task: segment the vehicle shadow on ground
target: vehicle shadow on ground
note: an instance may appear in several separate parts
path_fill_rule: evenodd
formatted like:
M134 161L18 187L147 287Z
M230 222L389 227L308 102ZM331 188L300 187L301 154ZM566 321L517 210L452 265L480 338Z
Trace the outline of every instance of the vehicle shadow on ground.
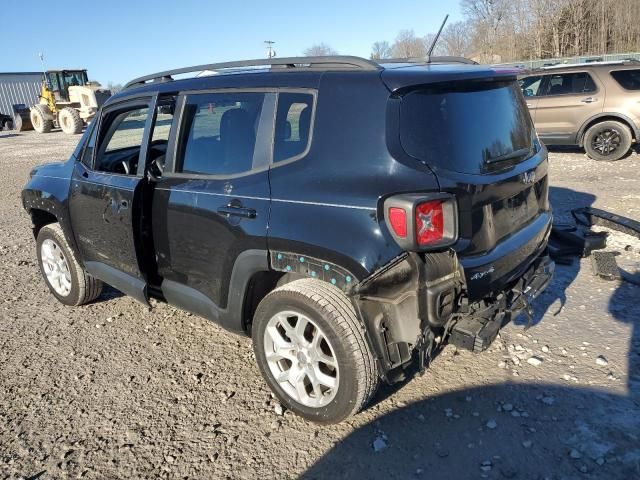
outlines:
M551 478L582 478L582 473L591 473L590 478L623 479L640 478L640 444L637 439L640 423L640 407L637 388L632 395L615 395L592 389L533 384L511 384L507 383L448 393L425 399L390 413L360 428L339 442L300 477L304 479L401 478L457 479L476 478L486 472L490 478L518 478L522 479Z
M99 303L118 298L126 296L125 294L107 284L104 284L103 289L99 297L95 299L92 303Z
M575 257L571 265L556 264L556 271L552 282L536 301L532 320L521 314L514 320L514 324L532 326L538 324L547 312L558 315L566 302L566 290L575 279L580 271L580 259ZM554 222L576 224L570 212L576 208L592 206L597 197L593 194L560 187L550 186L549 191L549 199L553 209Z
M602 384L608 378L612 386L620 387L620 382L626 382L626 394L619 395L596 389L542 384L517 384L509 382L436 395L393 411L358 429L338 443L302 475L302 479L379 478L429 478L433 479L496 478L584 478L585 473L591 478L616 479L640 478L640 307L635 301L640 291L638 287L624 282L617 284L607 308L615 320L632 326L629 344L627 378L616 379L609 366L598 366L597 375L602 375ZM577 258L571 266L558 265L557 273L547 292L536 300L534 324L538 323L549 309L565 302L567 288L580 272L580 263ZM552 186L550 194L556 216L568 220L571 209L594 204L595 195ZM385 387L376 398L377 403L402 387ZM527 323L522 315L515 323Z
M640 356L640 308L624 311L616 303L638 297L638 287L623 283L611 299L610 308L616 320L631 323L633 331L628 353L629 365L626 394L619 395L596 389L542 384L516 384L509 382L446 393L425 399L393 411L358 429L339 442L300 477L304 479L399 478L460 479L485 477L531 479L582 478L623 479L640 478ZM597 375L610 376L610 366L598 367ZM623 378L611 381L612 386L620 387Z

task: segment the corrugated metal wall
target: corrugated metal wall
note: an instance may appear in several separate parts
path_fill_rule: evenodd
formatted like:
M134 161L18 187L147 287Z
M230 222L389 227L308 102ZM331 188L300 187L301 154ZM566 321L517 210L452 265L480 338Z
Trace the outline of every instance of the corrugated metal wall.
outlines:
M0 73L0 113L8 115L12 115L12 105L22 103L28 107L38 102L38 96L40 93L42 81L42 74L38 72L30 73Z

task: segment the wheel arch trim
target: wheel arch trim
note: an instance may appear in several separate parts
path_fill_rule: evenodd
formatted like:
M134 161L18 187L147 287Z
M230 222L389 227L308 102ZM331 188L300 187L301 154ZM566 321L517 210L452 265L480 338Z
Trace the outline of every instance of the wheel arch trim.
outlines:
M79 251L75 239L68 214L67 206L57 198L55 194L43 190L29 189L24 189L22 193L22 198L23 206L31 218L34 238L36 238L39 231L43 226L55 222L36 223L34 216L38 211L52 216L61 227L68 243L74 254L80 259Z
M630 129L634 138L638 141L640 138L640 129L631 118L623 114L615 112L602 112L587 119L583 124L577 134L578 146L583 147L584 145L584 137L588 129L599 121L606 121L610 120L615 121L620 121L628 126Z

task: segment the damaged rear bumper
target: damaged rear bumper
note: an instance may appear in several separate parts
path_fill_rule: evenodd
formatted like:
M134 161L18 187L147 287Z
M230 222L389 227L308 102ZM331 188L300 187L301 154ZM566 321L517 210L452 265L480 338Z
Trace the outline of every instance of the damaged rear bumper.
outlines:
M448 341L461 347L476 351L483 351L492 342L500 328L523 311L531 316L531 302L547 287L553 276L555 265L546 253L542 253L527 262L526 270L501 290L479 300L470 298L466 293L465 272L454 251L448 251L421 255L412 253L399 257L382 269L356 286L351 293L351 298L365 324L371 345L378 359L381 376L390 383L403 379L405 368L416 363L422 369L429 360L436 346Z
M515 284L492 298L470 305L462 307L459 317L455 321L450 330L449 342L459 347L478 352L486 350L496 337L500 328L508 323L522 313L526 315L530 323L533 319L533 311L531 305L534 299L538 297L551 282L555 269L555 264L547 254L538 258Z

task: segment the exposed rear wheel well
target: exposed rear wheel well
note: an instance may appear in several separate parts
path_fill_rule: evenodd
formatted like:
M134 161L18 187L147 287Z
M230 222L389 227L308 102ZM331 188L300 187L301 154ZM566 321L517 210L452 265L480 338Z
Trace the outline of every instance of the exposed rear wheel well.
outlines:
M638 141L633 125L625 119L614 115L609 115L605 116L599 117L591 121L584 126L581 132L579 140L579 146L582 147L584 146L584 138L587 131L593 126L599 123L607 121L616 121L628 127L632 135L633 140Z
M250 279L245 292L243 311L243 328L249 335L251 331L251 324L256 310L259 304L265 296L275 289L283 285L305 277L304 275L295 273L287 273L276 271L263 271L255 273Z
M52 213L42 210L32 208L30 212L33 226L33 232L36 239L41 228L49 224L57 223L58 219Z

